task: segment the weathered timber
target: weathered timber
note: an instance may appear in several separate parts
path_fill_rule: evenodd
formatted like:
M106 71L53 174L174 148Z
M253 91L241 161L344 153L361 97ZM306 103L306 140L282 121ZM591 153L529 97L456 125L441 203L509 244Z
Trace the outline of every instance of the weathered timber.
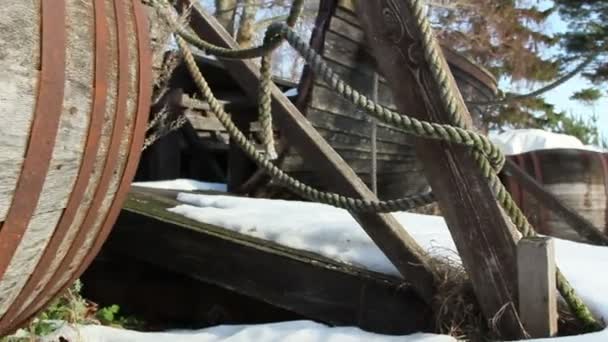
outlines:
M500 334L505 338L524 338L525 334L518 316L517 307L517 282L515 244L518 234L494 198L491 188L474 161L469 151L465 148L422 139L415 139L416 151L425 169L425 173L436 196L465 267L471 279L479 303L486 318L492 321ZM374 51L379 67L393 89L398 108L404 113L435 122L450 123L450 117L437 97L439 85L432 78L430 67L424 60L421 53L411 53L419 50L420 38L422 34L414 24L415 20L406 0L392 1L358 1L357 6L363 26ZM457 96L459 111L465 115L464 122L468 128L472 128L471 118L452 77L450 85ZM439 50L441 67L449 73L447 63ZM402 88L403 83L415 85L406 90Z
M324 179L329 187L346 195L370 199L376 198L356 174L307 121L297 109L276 86L271 86L274 112L278 126L287 134L291 146L306 158L307 162L312 163L318 167L318 171L325 175ZM406 279L410 282L420 296L427 302L431 301L434 288L434 280L424 251L390 214L374 214L352 213L355 218ZM212 43L229 48L237 48L236 43L214 18L200 10L198 5L188 0L180 0L178 10L192 6L190 25L196 34ZM256 98L260 76L256 67L251 61L227 60L222 60L229 72L251 98Z
M549 149L508 156L515 164L545 190L544 194L526 179L519 180L507 171L503 177L508 189L513 195L516 202L533 225L537 228L540 233L564 239L584 242L605 243L608 230L608 154L576 149ZM551 200L550 196L556 197Z
M401 163L397 160L390 160L379 165L380 169L378 169L384 173L401 173L422 170L421 168L417 168L411 163ZM306 159L300 156L293 156L284 162L284 166L285 170L293 170L293 172L314 172L316 169L316 165L312 164L306 163ZM351 158L351 167L358 173L371 173L369 160L366 155L366 158Z
M564 203L555 195L548 191L531 176L525 172L510 159L508 159L505 165L504 172L509 176L513 177L518 184L527 192L536 198L539 205L544 207L550 210L565 220L570 226L574 230L582 237L592 243L602 245L608 245L608 236L604 234L588 220Z
M343 80L368 97L372 97L373 87L373 78L377 68L364 32L357 17L351 8L336 0L322 0L317 20L317 26L311 38L315 50L322 56L324 60ZM355 165L361 162L359 156L353 157L353 153L343 153L347 144L356 150L370 149L372 125L368 115L332 90L320 78L315 78L314 82L302 82L299 91L306 90L306 96L298 98L299 107L316 129L352 168L361 176L362 170ZM442 48L450 56L448 63L456 78L461 92L468 99L492 99L496 90L496 82L493 77L478 66L446 47ZM411 155L414 149L409 136L399 129L389 126L382 122L377 122L377 153L391 153ZM402 179L396 184L382 182L383 186L378 187L378 196L383 199L394 199L413 192L412 189L424 188L428 183L422 173L418 172L403 173ZM393 93L380 73L378 92L378 100L382 105L396 110ZM290 159L295 157L291 154L285 157L286 170L295 174L307 168L307 164L298 165ZM385 160L378 159L379 179L383 178L395 163L387 164ZM415 159L403 160L400 169L420 169L420 163ZM476 110L473 120L477 129L485 131L481 112ZM416 86L405 82L400 85L405 90ZM368 162L371 166L371 158L368 153ZM316 186L321 187L322 183L314 182ZM311 77L305 73L303 80ZM303 89L307 83L310 89Z
M271 304L327 324L357 326L365 330L389 334L404 334L431 328L430 312L427 305L402 279L343 264L310 252L289 248L272 242L230 231L221 227L197 222L166 210L180 204L174 199L178 192L164 190L162 195L158 192L154 193L146 189L134 187L112 234L105 247L105 253L117 253L192 277Z
M553 239L544 237L524 238L520 240L517 246L519 292L519 314L527 333L533 338L553 337L557 334L558 324L558 315L555 254Z
M139 320L145 322L146 330L155 331L203 329L223 325L259 324L301 320L309 318L218 286L201 281L158 265L136 259L130 252L126 254L119 251L109 249L107 244L80 279L84 285L81 295L104 308L119 302L122 315L136 315ZM112 234L109 239L113 239Z
M138 161L139 151L128 153L133 146L140 150L145 127L135 127L134 122L146 120L149 107L148 79L151 73L147 32L142 26L139 1L59 0L54 2L42 1L14 2L3 4L0 14L0 86L3 90L0 96L0 255L0 336L4 336L22 325L58 292L54 290L70 282L65 277L78 276L78 267L84 263L82 256L94 253L92 244L79 237L90 236L90 241L98 241L98 232L112 224L111 210L122 203L120 196L127 191L117 187L126 179L129 183L133 177L127 170L127 160Z

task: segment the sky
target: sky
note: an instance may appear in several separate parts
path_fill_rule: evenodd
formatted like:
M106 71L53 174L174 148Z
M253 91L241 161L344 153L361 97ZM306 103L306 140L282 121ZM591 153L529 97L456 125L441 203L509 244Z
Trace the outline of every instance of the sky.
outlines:
M605 84L600 86L604 96L595 106L595 108L590 107L569 99L575 91L591 87L591 83L579 76L577 76L555 89L545 94L545 99L556 106L556 109L579 116L591 117L594 111L598 117L598 126L603 137L608 137L608 98ZM547 24L546 29L554 33L562 32L567 30L567 23L561 20L557 14L553 14L550 18ZM541 1L541 7L548 4L548 1ZM527 91L520 89L514 92L519 92L526 93ZM537 85L534 89L541 87ZM550 54L555 51L549 51ZM571 66L576 68L576 65Z
M580 77L574 79L548 93L545 97L548 102L555 104L558 109L579 115L591 116L594 109L571 100L568 98L576 91L590 86L589 83ZM598 119L598 125L604 137L608 137L608 114L607 110L608 106L608 98L604 97L596 104L595 108Z

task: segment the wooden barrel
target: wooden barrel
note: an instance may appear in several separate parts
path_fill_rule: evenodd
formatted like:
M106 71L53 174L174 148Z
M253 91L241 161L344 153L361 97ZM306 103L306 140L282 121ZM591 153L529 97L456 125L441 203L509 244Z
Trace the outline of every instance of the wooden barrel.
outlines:
M138 162L145 132L151 91L150 60L147 33L149 27L139 0L30 0L4 2L0 11L0 170L0 335L5 335L27 321L57 294L75 281L96 254L107 236L123 204Z
M571 149L549 149L508 156L549 191L588 220L597 228L608 235L608 153L603 153ZM504 175L504 181L509 191L516 202L524 212L532 224L540 233L576 241L584 241L560 216L546 209L530 195L512 178Z

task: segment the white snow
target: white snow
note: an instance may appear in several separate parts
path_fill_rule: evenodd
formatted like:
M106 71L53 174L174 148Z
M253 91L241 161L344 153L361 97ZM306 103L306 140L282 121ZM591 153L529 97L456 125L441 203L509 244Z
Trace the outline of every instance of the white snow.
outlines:
M47 338L43 338L41 342L57 342L60 335L70 341L97 342L229 342L457 342L454 338L446 336L427 334L416 334L408 336L385 336L369 333L353 327L343 327L331 328L321 324L308 321L294 321L290 322L245 326L247 325L221 326L195 331L181 331L158 333L145 333L98 326L86 326L76 327L66 326Z
M291 88L287 90L283 93L283 94L288 97L297 96L298 94L298 89L296 88Z
M489 136L490 140L496 144L504 154L508 155L519 154L537 150L552 149L574 149L587 150L597 152L604 152L601 148L593 146L585 145L577 138L569 135L554 133L538 129L517 129L506 131L502 133L491 133Z
M137 186L150 188L163 189L183 191L208 191L227 192L227 185L222 183L216 183L204 182L188 179L176 179L174 180L157 181L145 182L136 182L132 183L133 186Z
M178 200L185 203L169 210L191 219L216 225L250 236L272 241L291 248L311 251L341 262L366 268L373 271L394 275L400 275L396 269L347 211L317 203L261 199L239 198L228 196L210 196L187 194L178 194ZM420 244L433 252L457 258L454 245L449 235L444 234L445 224L442 217L397 212L396 216Z
M289 247L311 251L345 263L355 265L386 274L399 275L396 270L347 211L320 204L303 202L241 198L225 196L178 194L178 200L187 203L168 210L202 222L217 225L248 235L276 242ZM600 317L608 319L608 273L597 271L604 269L608 262L608 248L555 239L557 263L577 291L590 307ZM415 239L432 254L450 257L457 259L455 246L445 223L441 217L396 212L395 216ZM545 339L541 341L578 342L591 342L608 341L608 329L602 332L572 337Z

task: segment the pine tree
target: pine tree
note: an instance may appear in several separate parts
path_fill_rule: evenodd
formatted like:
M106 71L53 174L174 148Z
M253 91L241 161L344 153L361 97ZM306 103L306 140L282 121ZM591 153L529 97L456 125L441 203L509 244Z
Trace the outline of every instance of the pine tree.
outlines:
M433 7L432 14L435 28L442 43L458 50L489 70L497 76L515 81L544 82L554 79L558 74L560 65L554 61L541 57L539 52L543 49L553 46L558 42L555 38L543 32L542 25L553 11L541 10L535 6L526 6L519 1L507 0L460 0L447 7Z
M517 84L532 85L540 83L550 83L558 79L568 70L574 69L575 65L591 55L606 50L608 27L608 1L555 0L547 9L542 10L534 5L538 2L506 0L457 0L450 6L436 6L431 11L440 38L444 44L455 48L492 72L500 80ZM533 97L494 106L494 113L485 117L484 121L489 129L522 128L538 128L576 136L586 143L598 143L599 138L596 116L587 121L575 115L557 111L554 105L548 103L541 97ZM601 55L583 70L584 75L596 83L608 80L608 65ZM559 35L550 36L544 26L551 14L558 13L562 19L570 23L568 32ZM602 95L597 89L582 89L571 98L591 107ZM563 54L544 58L543 49L562 47ZM507 98L516 95L507 93L503 96Z
M597 84L608 80L608 1L590 0L554 0L555 6L562 18L569 23L569 30L559 36L560 40L565 51L564 60L581 55L587 55L594 52L599 54L595 62L588 71L584 73L585 77Z

